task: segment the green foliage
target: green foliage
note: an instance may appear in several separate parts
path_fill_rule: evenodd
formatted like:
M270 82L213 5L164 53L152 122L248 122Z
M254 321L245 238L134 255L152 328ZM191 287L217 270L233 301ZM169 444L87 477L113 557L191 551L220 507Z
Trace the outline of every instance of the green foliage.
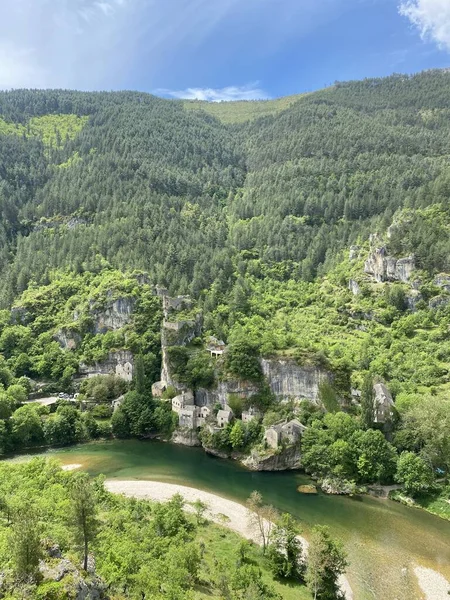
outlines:
M395 284L386 287L385 289L386 299L387 303L391 305L401 312L405 311L407 307L405 292L404 288L401 285Z
M394 448L384 437L380 431L371 430L363 431L357 421L349 415L339 412L335 414L327 414L320 420L313 421L302 437L302 453L303 463L306 470L321 477L333 476L338 479L353 481L360 483L382 482L390 482L395 472L397 456Z
M0 135L11 135L39 137L46 146L61 148L67 141L75 138L87 123L88 117L79 117L73 114L50 114L40 116L32 117L25 126L19 123L9 123L0 118Z
M276 577L292 579L302 579L304 575L304 566L302 552L302 545L298 538L299 532L299 528L291 515L284 513L280 518L276 525L275 530L272 537L272 541L268 548L267 557L270 563L272 571Z
M115 399L125 393L127 389L127 383L119 377L115 375L98 375L84 380L80 386L80 392L88 399L97 402L104 402Z
M71 511L69 517L69 521L74 529L76 542L83 548L83 569L87 571L89 546L94 540L97 534L98 530L97 509L94 489L89 477L86 473L76 473L73 478L70 487Z
M339 589L338 578L344 571L347 564L346 554L341 543L331 537L328 527L316 526L313 530L310 540L307 569L306 570L306 580L308 587L315 598L319 600L334 600L339 597Z
M443 396L438 398L429 396L421 398L419 402L412 404L402 416L400 429L396 437L396 444L402 449L420 451L426 461L436 469L441 469L447 477L450 471L450 439L448 433L450 426L450 398Z
M260 390L251 401L264 411L276 411L262 375L260 356L271 356L329 373L333 387L320 390L329 411L348 406L350 386L362 389L362 428L332 424L306 409L304 415L318 439L316 446L306 434L306 458L314 472L361 481L392 478L394 457L391 449L371 427L372 400L365 375L385 380L400 407L400 429L393 435L399 450L420 452L433 467L449 471L447 402L450 361L448 293L434 277L450 271L448 138L450 134L449 74L431 70L418 75L342 83L313 94L261 103L213 104L165 101L142 93L82 93L66 91L17 91L0 93L0 244L1 306L10 309L0 312L1 447L4 451L63 439L65 433L76 442L100 433L92 421L62 410L50 416L24 406L11 413L24 398L22 376L48 382L47 392L70 391L80 363L94 364L118 349L130 350L136 358L136 395L129 397L111 420L116 435L148 435L173 428L172 416L148 396L151 384L159 378L161 307L151 285L167 285L171 294L191 293L203 311L205 333L225 338L229 351L214 364L196 343L171 349L168 356L181 383L193 388L213 386L216 376L251 380ZM390 256L400 257L414 254L417 267L413 291L406 283L376 283L364 274L364 261L369 251L368 236L377 230ZM110 332L98 322L98 313L122 298L134 304L131 323ZM230 451L261 437L237 427L235 441L228 427L208 441ZM99 381L84 393L103 403L117 394ZM355 296L347 289L350 278L358 282L362 291ZM353 261L345 257L352 243L360 247ZM418 398L430 396L424 411ZM374 462L377 451L383 459L379 469ZM9 407L2 393L15 403Z
M242 336L232 340L227 350L225 366L229 373L240 378L258 382L262 379L262 372L259 359L258 347L254 344Z
M12 527L9 533L9 542L8 546L11 558L12 568L17 579L27 581L35 579L38 573L39 560L42 554L40 542L40 530L37 515L30 504L27 505L23 504L16 508L14 514Z
M333 413L338 412L339 408L339 404L336 392L332 385L327 382L322 382L319 387L319 397L322 404L327 411Z
M237 420L232 427L229 434L229 440L233 450L238 450L242 449L245 444L245 426L241 420Z
M373 387L373 376L368 372L364 377L361 389L361 421L363 428L368 429L373 426L375 418L375 397Z
M395 477L396 481L403 484L405 491L413 496L421 492L428 491L433 484L434 480L434 474L432 468L419 456L411 452L402 452L399 458L397 466L397 471Z

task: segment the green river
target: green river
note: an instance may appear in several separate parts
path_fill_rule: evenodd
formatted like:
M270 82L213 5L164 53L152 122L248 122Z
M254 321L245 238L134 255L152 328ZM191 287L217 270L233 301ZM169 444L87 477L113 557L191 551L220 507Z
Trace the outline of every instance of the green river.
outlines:
M48 451L44 455L56 457L64 464L79 463L92 475L104 474L108 478L153 480L176 483L198 488L241 502L255 489L261 492L266 503L272 504L281 511L289 512L299 519L306 537L311 526L315 524L327 524L345 543L350 563L347 574L355 594L355 600L420 600L423 596L418 588L412 568L417 565L433 568L450 580L450 523L420 510L405 507L392 501L364 497L352 498L336 496L299 494L296 489L299 484L309 482L306 476L297 472L268 473L250 472L233 462L208 456L202 449L134 440L120 441L114 440Z

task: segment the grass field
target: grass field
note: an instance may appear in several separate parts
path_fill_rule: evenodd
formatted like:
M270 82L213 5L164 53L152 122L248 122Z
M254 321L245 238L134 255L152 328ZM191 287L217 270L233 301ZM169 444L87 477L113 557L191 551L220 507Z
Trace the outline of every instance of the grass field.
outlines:
M275 114L289 108L293 103L298 101L307 96L307 94L299 94L284 97L272 100L246 101L214 102L210 102L193 100L184 102L185 109L190 111L203 110L220 120L221 122L229 124L234 123L241 123L257 119L257 118Z

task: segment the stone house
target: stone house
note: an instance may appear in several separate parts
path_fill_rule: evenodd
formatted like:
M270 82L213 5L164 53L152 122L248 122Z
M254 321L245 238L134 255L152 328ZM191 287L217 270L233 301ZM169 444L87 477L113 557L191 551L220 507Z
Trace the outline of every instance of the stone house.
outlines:
M179 426L184 427L190 429L194 429L197 427L198 409L195 405L187 405L178 411L179 421Z
M172 400L172 410L177 413L178 413L189 405L194 405L194 398L193 393L189 390L182 393L176 396Z
M261 414L256 408L252 407L250 407L247 411L243 411L242 414L242 419L243 423L248 423L256 418L260 418Z
M224 427L232 421L233 417L233 413L230 407L225 405L224 409L219 410L217 414L217 423L220 428Z
M125 363L121 363L117 364L115 370L115 374L126 381L131 381L133 376L133 366L131 362L127 361Z
M373 387L374 397L374 423L384 424L392 419L394 415L394 402L391 394L386 385L380 382L375 384Z
M289 444L294 444L298 442L306 428L305 426L296 419L292 419L294 420L277 423L266 429L264 436L264 440L269 448L277 449L283 441Z
M210 336L208 340L207 347L207 351L209 351L212 357L216 358L220 356L225 352L226 346L224 342L220 340L213 336Z
M190 429L195 429L205 424L207 419L210 415L211 412L209 407L205 406L199 407L194 404L194 397L192 391L186 391L172 399L172 410L178 414L179 418L179 426Z

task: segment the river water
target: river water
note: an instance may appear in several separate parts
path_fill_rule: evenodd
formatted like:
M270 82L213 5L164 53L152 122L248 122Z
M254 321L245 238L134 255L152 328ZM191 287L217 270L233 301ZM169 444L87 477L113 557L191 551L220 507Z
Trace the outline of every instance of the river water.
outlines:
M64 464L79 463L92 475L104 474L108 478L153 480L176 483L198 488L242 502L255 490L260 491L266 503L271 504L283 512L289 512L299 520L306 538L311 527L316 524L329 525L333 533L344 541L350 564L347 574L355 594L355 600L421 600L423 596L418 588L413 571L414 566L420 565L437 570L450 581L450 523L420 510L406 507L392 501L364 497L352 498L336 496L300 494L296 489L298 485L310 482L306 476L297 472L266 473L250 472L233 462L209 456L201 449L154 442L130 440L122 441L115 440L46 451L45 455L56 457Z

